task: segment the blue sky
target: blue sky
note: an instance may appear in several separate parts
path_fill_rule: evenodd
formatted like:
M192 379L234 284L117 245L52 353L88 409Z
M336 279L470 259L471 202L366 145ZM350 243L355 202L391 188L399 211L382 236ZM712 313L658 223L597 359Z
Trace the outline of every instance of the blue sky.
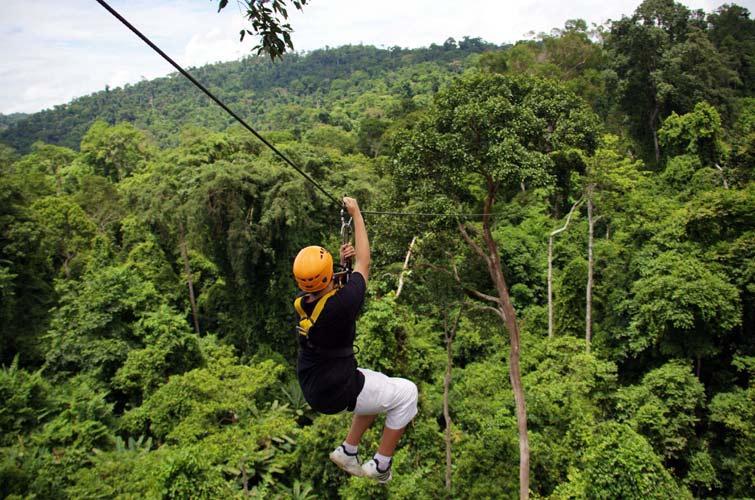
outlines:
M173 69L115 20L94 0L1 0L0 12L0 113L35 112L102 89L107 85L115 87L168 74ZM290 21L295 30L294 41L297 50L312 50L323 47L362 43L383 46L419 47L442 42L449 36L459 39L467 35L500 44L526 38L529 31L541 32L562 26L567 19L580 18L599 23L631 13L642 0L520 0L513 2L502 0L451 1L447 0L312 0L302 13L292 13ZM234 0L218 15L216 0L110 0L113 6L182 65L196 66L212 62L236 59L246 54L253 45L252 40L239 44L238 33L244 22ZM682 0L689 7L711 11L724 1ZM753 12L755 0L736 1Z

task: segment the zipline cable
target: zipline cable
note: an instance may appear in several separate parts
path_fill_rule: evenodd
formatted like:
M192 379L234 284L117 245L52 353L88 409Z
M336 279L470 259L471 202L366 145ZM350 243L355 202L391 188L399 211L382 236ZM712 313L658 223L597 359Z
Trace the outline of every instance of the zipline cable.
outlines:
M187 71L171 58L155 44L115 10L105 0L96 0L98 3L136 35L188 79L212 100L235 119L245 128L281 158L285 162L294 169L337 205L340 208L342 204L292 161L269 142L249 125L203 85L199 82Z
M470 218L483 217L487 214L480 213L470 214L459 213L461 214L447 213L431 213L409 212L381 211L374 211L362 210L361 213L365 215L376 215L399 216L408 216L431 217L461 218ZM489 213L488 216L494 216L494 213Z
M286 163L295 170L341 209L343 204L328 192L324 188L248 124L187 71L170 57L146 36L142 33L104 0L96 0L99 4L143 41L213 101L231 116L282 159ZM409 216L427 217L470 218L482 217L486 214L454 214L430 213L375 211L361 211L366 215Z

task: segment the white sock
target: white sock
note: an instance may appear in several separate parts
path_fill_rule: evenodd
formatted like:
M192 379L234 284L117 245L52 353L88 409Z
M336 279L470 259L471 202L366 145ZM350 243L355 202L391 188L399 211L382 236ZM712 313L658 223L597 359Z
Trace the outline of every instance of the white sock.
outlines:
M374 459L378 467L377 468L379 472L384 472L389 469L391 465L392 457L383 455L377 453L374 455Z
M352 445L344 441L342 445L345 451L348 455L356 455L358 450L358 446Z

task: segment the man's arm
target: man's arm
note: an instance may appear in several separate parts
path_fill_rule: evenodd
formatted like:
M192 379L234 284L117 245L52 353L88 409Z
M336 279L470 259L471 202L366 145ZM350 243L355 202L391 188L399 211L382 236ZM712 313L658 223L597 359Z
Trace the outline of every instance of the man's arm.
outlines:
M356 260L353 271L360 273L367 284L369 276L369 270L371 261L369 243L368 237L364 221L356 199L348 197L344 197L343 202L349 214L353 219L355 239Z

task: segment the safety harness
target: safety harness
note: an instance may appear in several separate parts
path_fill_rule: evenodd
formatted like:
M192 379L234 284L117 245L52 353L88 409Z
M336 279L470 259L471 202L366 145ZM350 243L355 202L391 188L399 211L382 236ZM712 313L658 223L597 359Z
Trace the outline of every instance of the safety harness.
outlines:
M305 296L298 297L294 302L294 306L300 317L300 320L297 326L297 332L308 340L309 331L314 325L325 306L328 299L334 295L338 290L334 289L324 295L319 299L314 308L311 316L306 313L302 306L302 301Z
M319 317L329 299L341 288L348 282L352 270L350 259L339 266L339 272L334 273L333 278L336 288L319 298L315 306L311 315L307 314L302 306L302 301L305 296L297 297L294 302L294 306L300 318L297 328L298 333L304 337L304 342L305 348L323 356L334 358L348 357L354 355L354 351L353 347L334 348L325 348L313 344L309 338L309 332ZM343 244L349 243L353 232L352 225L352 217L346 218L346 212L343 206L340 213L341 219L341 238Z
M353 356L354 352L353 347L335 348L326 348L314 345L309 338L309 332L316 322L329 299L337 293L338 289L334 289L319 298L315 306L311 315L308 315L302 306L303 296L298 297L294 302L294 307L299 315L300 319L297 328L298 333L304 337L304 346L315 353L328 357L337 358Z

